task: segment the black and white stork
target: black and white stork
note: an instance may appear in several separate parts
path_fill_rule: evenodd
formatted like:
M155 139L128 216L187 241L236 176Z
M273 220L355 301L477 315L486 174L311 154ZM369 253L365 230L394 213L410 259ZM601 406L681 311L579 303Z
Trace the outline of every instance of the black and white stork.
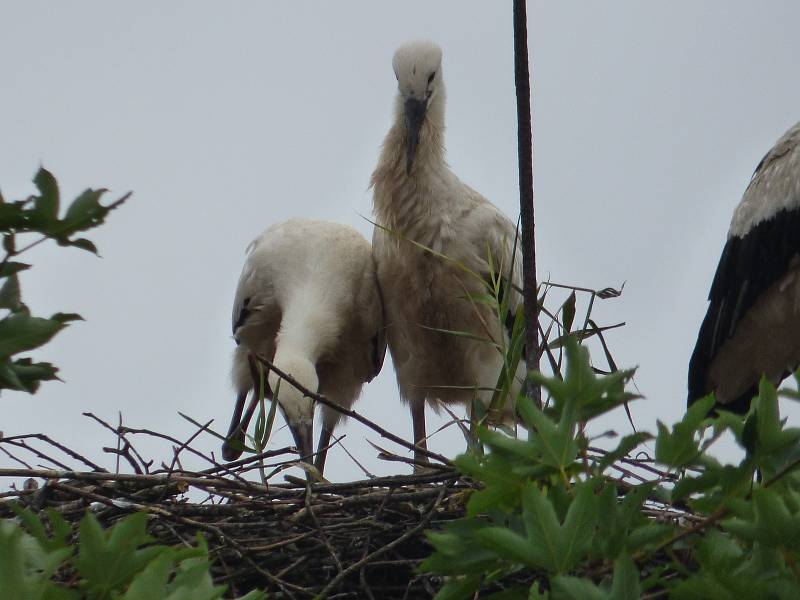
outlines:
M690 361L688 379L688 404L712 392L716 393L717 407L742 413L747 411L763 375L776 384L800 366L800 123L796 123L779 139L757 166L741 201L734 212L727 240L710 290L708 311L701 326L696 346Z

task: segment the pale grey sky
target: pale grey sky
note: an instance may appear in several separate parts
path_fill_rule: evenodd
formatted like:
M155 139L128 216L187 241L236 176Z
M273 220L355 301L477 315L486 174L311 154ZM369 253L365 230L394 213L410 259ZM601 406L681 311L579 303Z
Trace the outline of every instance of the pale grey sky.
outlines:
M456 173L515 219L518 211L511 2L220 3L203 1L160 3L0 1L0 188L8 199L32 193L30 179L41 162L57 176L66 199L91 186L111 188L113 197L132 189L135 196L92 236L104 257L42 245L29 254L36 267L22 277L23 294L36 313L78 311L88 320L70 327L36 357L56 362L66 383L47 383L37 396L4 393L1 428L7 435L42 431L97 459L113 439L80 413L90 410L111 421L121 409L128 424L186 437L193 429L176 414L181 410L224 431L234 402L229 380L231 301L248 242L268 225L295 215L349 222L370 237L371 196L367 183L390 119L395 87L390 58L396 46L411 38L429 37L444 47L449 160ZM623 298L600 303L595 314L600 323L628 322L607 337L620 366L641 365L636 382L647 399L631 405L637 424L652 430L656 417L671 423L683 413L687 364L732 212L761 156L800 115L797 67L800 4L789 1L531 2L528 26L532 50L538 266L555 281L598 287L626 285ZM410 437L410 417L399 401L388 360L380 377L368 386L356 409L399 434ZM404 466L377 461L361 426L346 427L346 447L375 473L403 472ZM357 477L360 472L340 449L330 453L327 476L339 480ZM434 437L432 448L454 456L464 447L458 433ZM145 452L167 459L167 450L142 441ZM607 425L627 433L624 415L609 418ZM219 450L211 438L198 445Z

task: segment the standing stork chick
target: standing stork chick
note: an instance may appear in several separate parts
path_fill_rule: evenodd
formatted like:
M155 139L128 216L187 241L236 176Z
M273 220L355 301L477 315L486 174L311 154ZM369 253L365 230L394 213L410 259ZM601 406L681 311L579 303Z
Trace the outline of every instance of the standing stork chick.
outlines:
M234 338L237 344L233 360L233 381L238 393L236 406L223 450L226 461L238 458L246 429L259 399L257 358L266 359L312 392L318 392L344 408L350 408L359 396L363 383L370 381L381 369L386 348L382 306L370 244L350 226L313 220L293 219L269 228L250 244L246 261L237 287L232 314ZM306 458L312 455L314 401L270 370L266 379L265 397L277 400L295 441L300 456ZM319 472L323 472L327 447L342 413L323 405L321 430L315 464ZM242 414L246 397L255 387L255 394L243 419Z
M516 228L512 222L486 198L460 181L445 161L444 133L445 93L442 68L442 49L430 42L410 42L397 49L392 62L398 84L393 123L384 141L379 161L371 180L376 227L373 236L373 249L386 311L389 348L393 357L401 397L410 404L415 445L426 449L424 409L427 400L468 405L476 393L485 406L489 402L504 360L495 344L505 348L509 338L508 324L501 324L490 306L473 299L486 294L485 283L492 273L511 274L511 282L521 289L521 257L516 248ZM512 316L521 300L520 294L511 286L506 286ZM525 363L519 362L511 397L516 398ZM414 458L424 462L424 456L418 452ZM455 335L446 332L463 332L468 335ZM505 406L506 418L512 408Z
M689 366L688 387L688 404L714 391L717 405L740 413L747 412L762 375L777 384L800 365L800 122L784 134L759 163L745 192L733 215L727 239L709 292L709 304Z

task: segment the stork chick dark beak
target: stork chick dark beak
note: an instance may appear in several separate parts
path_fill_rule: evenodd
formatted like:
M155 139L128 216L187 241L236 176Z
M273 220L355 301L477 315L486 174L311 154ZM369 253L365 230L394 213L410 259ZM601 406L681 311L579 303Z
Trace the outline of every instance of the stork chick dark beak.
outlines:
M293 424L288 424L294 439L300 459L312 465L311 456L313 453L313 424L311 423L297 425Z
M227 435L222 447L222 456L225 461L230 461L235 460L240 457L243 451L245 439L245 432L254 413L258 402L258 394L254 395L243 418L242 415L245 400L248 392L244 391L238 397Z
M420 131L425 115L427 107L427 99L419 100L414 98L410 98L405 101L405 118L407 138L406 173L410 174L419 140Z

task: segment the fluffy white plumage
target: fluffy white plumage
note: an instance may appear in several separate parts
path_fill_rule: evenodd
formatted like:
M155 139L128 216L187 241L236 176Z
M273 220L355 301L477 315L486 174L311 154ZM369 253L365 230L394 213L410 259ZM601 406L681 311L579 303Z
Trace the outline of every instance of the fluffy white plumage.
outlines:
M239 397L228 437L241 440L252 410L240 421L244 399L253 387L252 356L262 357L295 378L306 388L319 393L348 409L359 396L363 384L380 372L386 347L382 306L370 245L358 232L349 226L313 220L294 219L271 227L251 243L235 296L232 316L234 337L237 343L233 363L233 380ZM277 389L279 377L272 371L268 376L266 394L269 398L278 388L278 401L302 455L312 454L313 402L285 380ZM321 432L316 464L320 472L324 469L325 449L342 414L323 405ZM227 460L235 458L242 452L227 441L222 453Z
M469 296L487 293L483 282L458 267L457 263L486 279L491 270L508 273L513 260L512 282L521 288L521 256L515 251L516 227L499 209L474 190L460 181L445 161L444 133L445 91L442 75L442 49L430 42L410 42L397 50L392 61L398 84L393 123L385 139L377 166L372 176L373 204L377 225L373 237L373 249L386 310L388 339L402 398L411 404L415 443L425 447L424 405L435 398L447 403L469 403L478 387L481 401L488 403L502 365L502 356L493 344L436 330L462 331L498 342L508 339L506 329L487 305L470 301ZM510 303L513 312L522 297L512 289ZM413 242L449 257L450 261L422 249ZM517 374L524 375L524 365L520 363Z

